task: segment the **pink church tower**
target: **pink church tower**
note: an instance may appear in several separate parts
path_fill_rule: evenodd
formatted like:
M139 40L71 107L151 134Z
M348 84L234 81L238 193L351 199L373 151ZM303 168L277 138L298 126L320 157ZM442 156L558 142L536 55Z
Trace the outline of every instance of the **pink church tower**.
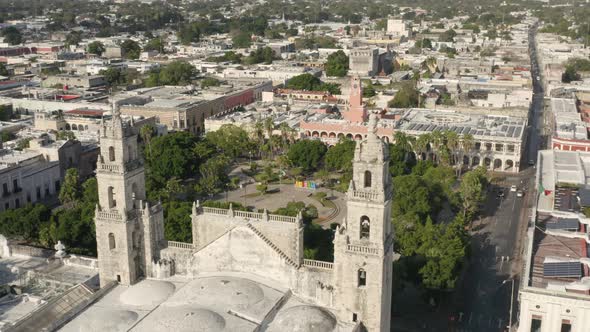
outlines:
M343 113L344 119L350 122L357 123L367 122L367 111L366 107L362 104L362 87L360 78L358 76L354 76L351 81L351 86L350 90L348 110Z

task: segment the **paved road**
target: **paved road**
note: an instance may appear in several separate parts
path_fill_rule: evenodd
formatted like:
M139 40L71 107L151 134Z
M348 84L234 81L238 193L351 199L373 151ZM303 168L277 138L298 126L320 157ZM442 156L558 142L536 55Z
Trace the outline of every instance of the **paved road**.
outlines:
M535 172L534 166L529 166L530 161L536 162L539 148L546 148L546 137L542 135L543 125L544 98L542 84L537 78L541 76L536 57L536 47L534 38L537 27L532 27L529 37L534 96L529 117L529 128L526 147L521 162L521 173L516 176L506 178L504 182L493 186L484 207L482 219L476 222L472 234L471 260L461 285L456 302L458 312L457 323L453 331L506 331L509 322L511 293L517 298L521 267L523 263L521 256L524 233L534 198ZM508 190L511 185L529 188L524 198L518 197ZM512 323L516 323L518 310L516 300L513 300ZM498 189L508 194L502 198L497 197ZM514 280L514 291L512 287L512 280Z

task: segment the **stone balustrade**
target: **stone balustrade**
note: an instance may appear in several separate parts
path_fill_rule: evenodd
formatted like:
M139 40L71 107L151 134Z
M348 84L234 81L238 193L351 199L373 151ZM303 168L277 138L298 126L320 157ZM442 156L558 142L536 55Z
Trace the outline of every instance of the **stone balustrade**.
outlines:
M260 213L245 211L241 211L225 209L217 208L206 207L202 207L203 213L208 214L231 216L243 218L253 219L255 220L266 221L266 216L268 217L268 221L278 222L297 223L299 218L295 217L287 216L271 214Z
M377 248L365 247L367 246L354 245L348 244L347 247L347 251L359 253L375 255L378 255L378 250Z
M194 245L192 243L188 243L173 241L167 241L167 246L170 248L176 248L181 249L192 250L194 249Z
M303 261L303 265L307 267L324 269L331 270L333 269L333 264L332 262L318 261L319 260L304 259Z

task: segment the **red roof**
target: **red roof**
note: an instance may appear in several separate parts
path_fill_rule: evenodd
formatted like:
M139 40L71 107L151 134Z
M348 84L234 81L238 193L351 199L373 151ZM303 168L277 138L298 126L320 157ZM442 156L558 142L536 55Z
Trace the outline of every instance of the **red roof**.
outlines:
M101 117L105 111L101 110L80 109L74 109L76 110L72 110L64 112L65 114L72 115L86 116L97 117Z
M66 101L76 99L81 97L78 95L57 95L56 98L61 100L65 100Z

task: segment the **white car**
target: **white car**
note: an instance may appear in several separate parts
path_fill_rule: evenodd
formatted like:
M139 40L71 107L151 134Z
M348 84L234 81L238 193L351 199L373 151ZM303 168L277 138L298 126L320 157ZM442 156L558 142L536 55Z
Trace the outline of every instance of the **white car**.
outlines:
M517 190L517 189L516 185L512 185L510 188L511 193L512 192L516 192Z
M517 190L517 197L523 197L523 191L519 190L518 192Z

